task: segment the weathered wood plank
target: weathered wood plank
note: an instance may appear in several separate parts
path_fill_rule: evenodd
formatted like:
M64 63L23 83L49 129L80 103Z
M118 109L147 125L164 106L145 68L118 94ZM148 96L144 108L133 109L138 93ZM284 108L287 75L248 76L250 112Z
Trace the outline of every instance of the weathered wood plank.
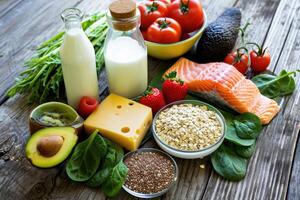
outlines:
M19 4L23 1L21 0L1 0L0 3L0 18L6 14Z
M0 141L5 141L6 138L11 138L4 143L0 143L0 191L1 189L0 199L18 199L57 198L62 199L66 198L81 199L105 199L99 189L95 190L90 189L82 185L70 182L67 178L62 166L47 170L40 170L32 167L29 162L25 159L23 149L28 133L26 126L28 114L31 107L27 106L23 106L26 101L21 97L17 97L7 101L4 105L0 107ZM198 199L202 198L206 183L208 180L211 169L208 160L195 160L191 161L177 159L180 169L180 180L174 188L163 199ZM211 191L214 187L218 188L217 192L222 193L215 198L224 197L228 199L233 196L237 199L242 196L240 192L234 193L225 192L229 190L235 191L238 186L238 191L245 190L246 184L240 183L231 183L227 185L222 185L225 181L215 175L210 177L208 191L203 198L205 199L209 197L213 199ZM210 16L210 21L222 12L222 8L233 5L235 1L223 1L221 6L220 1L206 0L203 4ZM265 35L260 32L266 32L267 28L271 22L267 16L268 21L261 24L259 28L252 28L254 32L256 41L263 42ZM253 10L247 12L250 3L243 5L243 0L236 4L244 9L247 15L257 17L263 9L259 11ZM266 155L261 157L260 150L257 150L254 160L262 160L262 158L270 159L270 155ZM151 69L150 79L158 68L167 65L161 62L156 68ZM124 192L119 195L119 199L133 199ZM268 127L264 134L272 136L274 129ZM252 181L253 179L247 181L256 184L268 183L261 180ZM275 9L277 1L267 5L271 9ZM264 4L256 1L253 6L259 8ZM105 91L106 86L105 83L101 85L101 91ZM272 145L272 142L267 143L269 138L259 139L264 140L268 145ZM152 67L159 62L150 60ZM146 144L150 146L155 145L153 141ZM105 74L103 72L100 77L104 78ZM2 156L1 152L9 151ZM261 20L261 16L254 19ZM260 188L255 187L254 192ZM284 129L280 130L285 134ZM251 160L252 165L256 164ZM267 165L268 160L263 164ZM249 194L249 190L246 190L247 194ZM282 41L279 45L283 46ZM276 54L278 58L280 53ZM248 166L251 168L256 166ZM21 63L21 58L18 63ZM8 129L7 127L14 127ZM5 170L8 168L12 170ZM85 1L81 3L89 2Z
M237 183L229 182L224 180L214 173L212 174L205 194L203 199L285 199L287 192L291 167L296 143L300 127L299 126L300 117L299 116L299 90L296 90L293 96L287 98L283 106L281 111L275 119L264 130L258 139L256 152L249 162L247 174L245 179ZM299 55L299 21L298 17L295 11L299 6L299 1L286 1L282 0L275 14L271 28L267 35L266 44L270 47L273 60L271 67L277 73L284 68L291 70L298 68L300 60ZM256 26L257 22L264 23L268 19L265 14L261 15L257 12L254 16L256 17L255 22L255 34L251 30L252 38L264 40L263 35L262 28ZM261 5L262 9L269 9L271 5L265 6ZM245 9L253 5L253 0L249 5L245 5ZM299 194L295 194L295 199L300 199ZM299 77L297 83L297 88L300 88ZM263 11L264 14L271 11ZM285 39L288 33L288 40Z

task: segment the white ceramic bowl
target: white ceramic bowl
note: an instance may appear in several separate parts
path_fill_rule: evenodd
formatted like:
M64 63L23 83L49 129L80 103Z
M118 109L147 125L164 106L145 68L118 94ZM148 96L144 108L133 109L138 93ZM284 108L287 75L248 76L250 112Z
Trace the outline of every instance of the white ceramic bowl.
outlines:
M188 159L193 159L202 158L211 154L221 145L225 137L226 127L225 119L224 118L220 111L218 110L214 107L208 104L201 101L193 100L184 100L180 101L177 101L167 105L157 112L154 118L152 125L152 132L155 140L159 147L171 155L179 158ZM156 132L155 127L156 122L157 118L162 111L174 105L178 105L181 104L188 104L199 105L203 105L207 106L209 110L214 111L217 115L217 117L220 122L222 126L222 134L218 141L216 143L209 146L205 148L195 151L190 151L175 149L176 148L170 146L160 139Z

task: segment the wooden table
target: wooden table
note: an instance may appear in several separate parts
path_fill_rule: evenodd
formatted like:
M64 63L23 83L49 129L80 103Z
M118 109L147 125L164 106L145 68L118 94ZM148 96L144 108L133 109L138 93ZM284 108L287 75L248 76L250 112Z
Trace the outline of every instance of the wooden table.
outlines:
M62 25L59 15L64 8L76 6L86 12L107 8L109 1L103 0L0 0L0 155L0 200L18 199L106 199L100 189L91 189L83 185L72 182L67 178L63 165L50 169L37 169L31 165L24 155L24 145L29 135L27 123L30 110L35 106L26 105L26 96L19 95L9 99L5 96L5 92L13 83L16 76L23 70L22 66L25 59L30 57L38 44L58 32ZM300 141L297 142L300 126L300 101L299 78L297 78L297 89L292 96L285 98L281 111L271 124L267 126L259 137L256 152L249 162L247 174L244 180L237 182L230 182L223 179L213 171L209 159L187 160L176 159L179 166L180 176L175 187L160 199L213 199L243 199L300 199ZM225 8L233 6L241 8L244 24L249 18L252 24L249 30L248 39L268 46L272 56L271 70L277 73L283 69L293 70L300 67L300 0L201 0L210 21L214 20ZM149 74L151 79L159 68L171 65L175 60L164 62L149 58ZM101 99L107 95L107 85L104 71L101 72L100 81ZM129 195L122 191L116 199L133 199ZM150 141L145 146L154 146L154 142Z

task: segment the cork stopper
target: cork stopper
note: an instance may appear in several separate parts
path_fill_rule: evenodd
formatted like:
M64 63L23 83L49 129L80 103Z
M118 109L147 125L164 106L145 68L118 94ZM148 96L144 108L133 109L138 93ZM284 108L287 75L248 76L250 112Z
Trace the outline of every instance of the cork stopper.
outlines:
M134 1L130 0L117 0L110 4L109 8L112 18L113 18L117 21L114 24L114 28L118 30L125 31L132 29L135 27L136 27L136 23L134 21L130 20L125 20L135 16L136 14L136 4Z
M111 13L112 17L117 18L115 19L120 19L129 18L135 16L136 10L136 3L131 0L117 0L110 4L109 9Z

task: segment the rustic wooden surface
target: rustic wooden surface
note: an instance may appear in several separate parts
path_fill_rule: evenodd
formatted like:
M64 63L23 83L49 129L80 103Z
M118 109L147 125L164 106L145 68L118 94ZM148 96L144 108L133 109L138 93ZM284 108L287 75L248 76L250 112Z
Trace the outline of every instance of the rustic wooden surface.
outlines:
M110 0L105 0L0 0L0 199L106 199L100 189L91 189L83 185L72 182L66 177L63 164L55 168L42 170L31 166L24 156L24 145L29 135L27 123L29 113L33 106L26 105L26 97L19 95L9 99L5 97L5 92L13 83L14 79L22 69L22 65L25 59L31 56L35 48L38 44L57 32L63 26L58 14L65 8L75 6L87 12L106 8ZM176 159L179 166L179 180L173 189L160 199L213 199L264 199L300 199L300 142L298 138L300 127L300 81L297 77L297 89L293 95L284 99L281 111L271 124L267 126L259 137L256 152L249 162L247 174L244 180L237 182L230 182L223 179L212 171L209 159L188 160ZM214 20L225 8L233 6L241 9L244 23L249 19L252 24L249 30L248 39L260 43L264 43L268 46L272 56L271 70L277 73L284 68L289 70L300 69L300 0L201 0L210 21ZM159 68L170 66L174 61L163 62L150 58L149 63L149 77L153 77ZM107 86L104 71L100 76L100 89L102 98L107 95ZM135 199L123 191L116 199ZM150 141L144 146L155 146L154 141Z

